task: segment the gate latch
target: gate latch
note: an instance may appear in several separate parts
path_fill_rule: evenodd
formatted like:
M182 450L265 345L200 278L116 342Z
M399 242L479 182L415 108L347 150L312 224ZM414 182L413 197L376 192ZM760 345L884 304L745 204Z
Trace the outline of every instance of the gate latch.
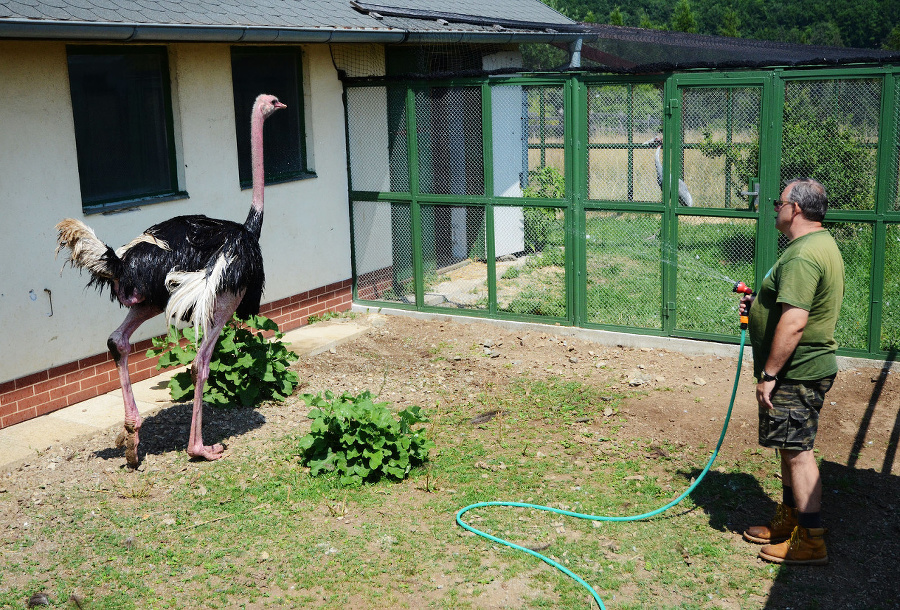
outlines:
M759 182L754 180L755 181L751 181L754 189L753 191L745 190L740 191L740 196L749 198L749 204L751 209L758 209L758 199L760 186Z

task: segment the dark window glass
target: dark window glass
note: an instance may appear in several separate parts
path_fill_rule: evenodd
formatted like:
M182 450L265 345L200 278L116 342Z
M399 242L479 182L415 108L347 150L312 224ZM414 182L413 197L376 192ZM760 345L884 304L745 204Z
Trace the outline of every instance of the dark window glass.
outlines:
M250 137L249 124L250 114L255 98L262 93L274 95L287 105L287 109L281 110L277 121L266 121L264 129L264 161L266 182L282 181L307 175L302 99L301 52L293 49L233 48L232 53L232 78L233 82L240 181L245 186L251 184Z
M143 47L139 49L125 49L70 47L68 51L68 63L79 172L83 206L88 207L151 196L171 194L177 190L174 161L169 93L167 56L165 47Z

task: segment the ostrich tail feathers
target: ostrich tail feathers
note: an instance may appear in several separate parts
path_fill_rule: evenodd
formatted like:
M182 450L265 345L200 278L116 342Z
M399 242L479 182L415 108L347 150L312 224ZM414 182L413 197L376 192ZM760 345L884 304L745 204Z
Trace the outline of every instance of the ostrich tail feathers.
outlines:
M99 239L91 228L78 220L69 218L62 221L56 225L58 246L56 251L57 257L65 248L69 251L66 262L72 266L88 270L97 279L105 282L120 276L122 268L122 262L113 250Z
M172 271L166 275L166 287L169 291L170 295L165 314L170 325L175 325L183 321L187 321L206 337L214 317L216 300L226 268L232 262L232 258L228 257L223 253L218 256L212 266L198 271L190 272Z

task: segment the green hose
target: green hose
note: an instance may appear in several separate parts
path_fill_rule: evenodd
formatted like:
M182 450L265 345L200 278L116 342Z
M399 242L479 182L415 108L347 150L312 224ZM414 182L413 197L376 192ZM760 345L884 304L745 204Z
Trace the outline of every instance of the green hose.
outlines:
M532 555L566 574L588 590L602 610L607 610L596 591L583 579L557 562L531 549L515 544L474 528L461 519L466 512L477 508L495 506L520 507L555 513L572 517L597 521L622 522L643 520L657 515L677 505L699 485L713 464L723 443L731 416L739 381L746 335L746 329L741 329L740 346L736 373L730 401L721 433L717 444L704 469L694 482L679 496L665 505L653 511L637 515L622 517L590 515L528 503L495 501L476 503L465 507L456 514L456 521L459 526L477 535L492 541Z

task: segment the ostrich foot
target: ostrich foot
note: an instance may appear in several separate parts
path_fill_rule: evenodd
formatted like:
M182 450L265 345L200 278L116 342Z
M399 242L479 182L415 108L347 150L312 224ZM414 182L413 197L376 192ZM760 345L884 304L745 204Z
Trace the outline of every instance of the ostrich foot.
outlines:
M224 456L225 446L221 444L217 444L210 446L205 446L201 445L193 448L189 447L187 452L191 458L198 459L204 459L208 461L218 460Z
M116 446L119 448L125 447L125 455L128 466L132 468L137 468L139 464L137 449L139 441L139 437L138 432L139 428L133 424L126 422L123 429L116 438Z

